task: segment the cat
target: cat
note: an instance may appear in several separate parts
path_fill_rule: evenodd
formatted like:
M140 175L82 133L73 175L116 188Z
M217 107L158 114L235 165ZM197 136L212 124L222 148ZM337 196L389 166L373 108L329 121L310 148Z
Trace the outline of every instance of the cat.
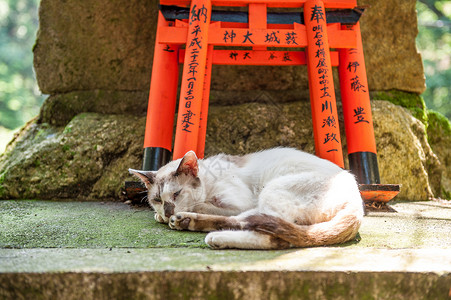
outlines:
M171 229L209 232L204 241L213 249L235 248L242 249L283 249L293 247L306 247L338 244L353 240L356 236L362 221L364 213L363 204L356 181L353 175L328 161L302 151L290 148L274 148L242 156L221 154L204 159L198 159L193 151L188 152L183 158L171 162L156 171L142 171L129 169L130 173L139 177L148 189L148 202L155 211L155 221L168 224Z

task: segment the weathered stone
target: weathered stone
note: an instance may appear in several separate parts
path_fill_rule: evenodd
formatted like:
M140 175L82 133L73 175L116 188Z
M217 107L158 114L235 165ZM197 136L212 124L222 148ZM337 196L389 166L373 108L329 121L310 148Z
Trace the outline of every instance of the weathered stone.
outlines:
M314 153L314 145L309 104L304 102L281 104L260 104L254 103L231 107L215 107L210 109L207 137L206 154L212 154L222 151L235 154L242 154L277 146L285 146L296 147L310 153ZM439 162L427 142L426 137L425 126L405 109L385 101L372 101L375 134L378 152L379 167L382 183L393 184L402 184L402 188L398 198L413 200L426 200L434 195L433 190L438 190L439 186L438 179L442 176ZM345 163L347 167L346 139L343 130L341 130L344 149Z
M0 199L17 198L59 199L68 198L89 199L118 198L123 181L128 177L127 167L139 167L140 156L142 152L143 134L145 124L144 119L125 115L103 115L88 113L78 115L65 127L52 127L47 124L41 124L31 123L17 139L9 149L0 159ZM98 188L99 183L103 185L103 189ZM127 163L122 162L125 158Z
M415 93L404 92L397 90L391 90L389 91L375 91L370 93L370 98L372 99L385 100L408 109L413 116L419 120L427 127L428 121L428 111L425 103L423 98L419 95Z
M443 172L440 182L440 187L436 192L436 197L442 197L447 199L451 199L451 126L450 121L440 114L436 112L429 112L428 117L428 125L427 131L428 137L428 141L432 149L437 156L442 166Z
M153 218L153 212L148 208L132 207L122 203L102 202L92 203L18 200L14 201L0 201L0 299L227 299L405 299L448 299L451 277L451 237L448 230L451 225L450 201L406 202L392 204L398 213L371 212L365 216L359 231L360 240L333 247L275 250L231 250L223 251L207 249L204 242L205 233L172 230L166 225L157 223Z
M81 113L86 112L92 112L104 114L132 114L138 116L144 116L147 111L147 103L148 93L141 91L118 91L90 90L88 91L79 91L67 93L52 95L44 102L39 115L38 123L47 123L53 126L65 126L72 118Z
M29 299L38 294L40 299L52 299L56 296L65 299L113 299L117 298L162 300L167 299L280 299L334 299L341 300L353 298L358 299L400 299L404 298L417 299L448 299L450 275L448 271L442 275L437 273L409 272L312 272L278 271L273 272L257 271L206 271L192 271L124 272L112 273L99 270L89 270L85 272L27 273L0 274L0 295L7 299Z
M370 90L386 90L395 89L405 91L414 92L420 94L425 91L425 80L421 56L416 49L415 39L418 33L416 10L416 1L395 1L363 0L358 2L359 5L368 5L369 7L365 12L361 19L361 26L363 46L368 77L368 83Z
M131 179L127 173L128 168L140 168L141 164L145 118L126 115L104 115L92 113L84 113L76 116L64 127L52 127L45 123L41 124L32 123L0 159L0 198L33 198L48 199L52 198L105 199L119 199L121 190L126 179ZM441 160L433 153L428 143L424 124L412 116L408 110L386 101L372 101L374 124L378 153L379 168L382 182L392 184L402 184L402 189L398 198L412 200L426 200L435 196L440 196L449 177L448 173L443 171L443 165L449 158L447 144L435 143L440 154ZM314 142L311 121L310 104L302 101L282 104L272 102L268 95L263 94L258 102L239 105L210 107L205 151L207 156L223 152L231 154L243 154L278 146L295 147L314 154ZM346 138L342 129L342 137L345 161L347 167ZM339 122L343 130L342 116Z
M433 191L437 186L432 186L431 181L436 183L436 179L441 177L440 167L440 163L427 142L427 137L424 124L412 116L407 109L395 105L386 101L372 101L372 107L375 135L377 147L379 167L382 183L391 184L402 184L401 192L397 198L412 200L425 200L434 196Z
M53 94L84 90L120 90L124 91L147 90L149 86L157 19L158 1L134 0L128 1L112 1L104 0L87 2L72 0L67 1L57 0L42 0L40 6L40 27L36 44L34 48L34 62L38 83L42 92L46 94Z
M72 0L42 0L40 12L40 28L34 52L35 56L35 67L39 84L43 93L52 95L77 91L96 90L138 91L147 92L149 87L156 27L157 9L157 0L110 1L102 0L88 3ZM385 90L396 89L420 93L424 90L424 80L421 59L415 48L415 38L417 31L415 1L411 0L402 2L366 0L358 3L362 5L371 5L361 19L362 32L370 90ZM215 66L213 70L212 91L212 103L242 103L249 100L254 101L259 92L263 90L279 95L281 101L305 100L309 98L306 66L289 67L237 66Z

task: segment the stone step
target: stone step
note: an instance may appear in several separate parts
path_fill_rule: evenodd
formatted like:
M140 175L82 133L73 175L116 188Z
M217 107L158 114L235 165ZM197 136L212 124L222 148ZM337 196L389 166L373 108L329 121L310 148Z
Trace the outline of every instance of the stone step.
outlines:
M166 225L158 224L152 219L153 212L146 208L131 207L122 203L23 201L0 201L0 299L239 299L449 299L451 290L451 238L449 231L451 224L451 208L448 203L431 202L397 203L391 205L398 213L368 213L360 230L360 240L340 246L270 251L211 250L202 242L205 234L170 230Z

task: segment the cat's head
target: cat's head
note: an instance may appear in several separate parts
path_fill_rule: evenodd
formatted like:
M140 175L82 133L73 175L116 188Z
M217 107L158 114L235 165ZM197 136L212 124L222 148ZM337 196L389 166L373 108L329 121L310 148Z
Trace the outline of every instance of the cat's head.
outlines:
M151 206L164 222L168 222L170 216L178 212L192 212L198 202L202 201L203 193L203 189L198 175L199 169L197 157L193 151L190 151L181 159L170 162L157 171L142 171L129 169L130 173L134 174L144 183L148 190L148 201Z

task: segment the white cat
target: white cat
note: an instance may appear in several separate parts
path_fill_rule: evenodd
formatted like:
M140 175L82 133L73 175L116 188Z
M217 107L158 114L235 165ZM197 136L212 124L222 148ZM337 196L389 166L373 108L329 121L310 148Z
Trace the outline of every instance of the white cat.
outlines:
M194 152L190 151L183 158L169 163L156 172L148 171L128 170L143 181L148 189L148 201L155 211L155 219L159 222L169 223L170 228L181 230L204 231L213 231L206 236L205 242L215 249L231 248L250 249L277 249L326 245L342 243L355 238L363 218L363 206L357 183L354 176L328 161L295 149L287 148L276 148L242 156L233 156L221 154L199 161Z

